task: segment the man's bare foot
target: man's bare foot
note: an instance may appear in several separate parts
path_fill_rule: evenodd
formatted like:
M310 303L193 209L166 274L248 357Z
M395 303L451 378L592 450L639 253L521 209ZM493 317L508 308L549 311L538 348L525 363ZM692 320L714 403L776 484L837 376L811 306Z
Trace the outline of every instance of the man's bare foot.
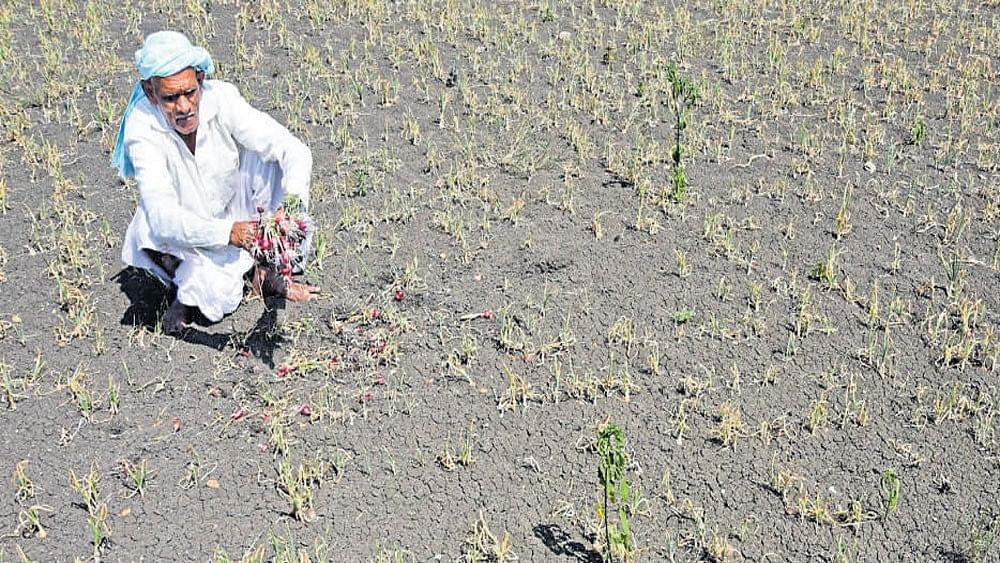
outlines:
M162 329L165 334L170 335L177 335L183 332L190 321L190 316L193 308L182 303L175 299L163 316L162 321Z
M297 302L309 301L318 297L320 288L316 286L308 285L286 280L271 268L258 266L251 277L251 290L254 295L265 297L283 297L290 301Z
M294 282L288 282L286 289L286 299L295 302L303 302L312 300L319 297L320 288L317 286L302 284Z

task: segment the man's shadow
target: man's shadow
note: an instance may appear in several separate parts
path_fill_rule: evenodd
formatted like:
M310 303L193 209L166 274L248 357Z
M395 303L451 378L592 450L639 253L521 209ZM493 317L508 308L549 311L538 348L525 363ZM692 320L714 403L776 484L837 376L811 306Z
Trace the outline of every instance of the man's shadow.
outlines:
M229 333L214 333L199 329L213 324L198 313L189 327L176 337L180 340L221 351L231 345L239 351L245 351L259 358L270 367L274 367L274 351L284 340L277 328L280 313L285 307L285 299L269 298L265 300L265 309L253 328L245 334ZM163 314L176 295L176 289L163 283L156 277L145 270L129 266L123 269L112 277L131 303L123 313L120 324L124 326L142 327L151 332L158 332Z
M120 324L124 326L143 327L151 331L157 330L159 322L164 312L175 295L173 288L169 288L150 273L142 269L131 267L126 267L114 275L111 280L117 282L120 289L130 301L129 307L124 311Z
M572 559L580 563L603 563L604 560L600 553L573 539L571 535L556 524L536 525L533 530L534 534L553 554Z
M253 328L242 338L241 349L258 358L270 368L275 368L274 352L285 340L279 327L279 320L286 305L286 300L282 298L269 297L264 299L264 310Z

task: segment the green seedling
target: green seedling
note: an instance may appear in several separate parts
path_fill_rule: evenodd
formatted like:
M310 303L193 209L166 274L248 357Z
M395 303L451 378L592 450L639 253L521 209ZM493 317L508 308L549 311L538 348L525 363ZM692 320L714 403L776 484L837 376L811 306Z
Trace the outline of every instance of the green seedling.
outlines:
M913 122L910 129L910 137L909 142L914 145L918 146L922 145L927 136L927 128L925 120L922 116L917 116Z
M508 389L500 399L500 405L501 410L516 410L520 407L522 409L526 408L529 402L538 401L543 397L524 376L517 373L505 363L502 366L508 381Z
M101 500L99 490L100 474L95 461L83 479L78 478L74 471L70 469L70 486L80 497L88 514L87 522L94 551L93 556L95 561L101 560L101 554L111 533L107 520L108 511L107 504Z
M290 444L287 435L287 427L281 416L275 415L269 418L268 423L268 430L269 436L268 443L272 449L275 456L286 456L289 452Z
M69 480L71 488L78 494L83 502L83 506L89 511L93 511L97 507L100 502L100 493L99 489L100 483L100 475L98 467L95 461L91 466L90 470L84 475L83 479L78 478L74 471L70 470Z
M334 475L334 481L339 482L343 477L347 467L352 458L351 454L342 448L339 448L333 453L330 465Z
M688 261L686 253L682 250L675 248L674 252L678 277L683 278L690 276L692 268Z
M673 505L677 500L673 492L672 479L671 473L669 469L664 469L660 482L660 495L669 505Z
M858 386L856 376L852 374L849 378L845 391L843 403L843 410L839 427L844 429L850 421L861 427L867 426L870 420L870 413L867 406L867 402L863 399L858 399Z
M685 308L674 312L672 316L675 323L678 324L683 324L691 320L695 315L694 310Z
M126 498L134 497L135 495L144 496L147 485L153 475L148 468L148 461L144 458L140 463L136 464L127 460L121 460L121 470L127 482L127 486L131 489Z
M198 453L191 449L192 460L187 463L185 467L185 474L178 482L178 487L183 490L187 490L199 485L204 480L216 469L217 465L207 467Z
M982 514L971 524L968 534L967 543L963 553L968 563L981 563L985 562L993 547L1000 536L1000 517L992 517Z
M825 427L828 419L829 410L828 405L828 401L824 392L817 400L812 403L808 417L807 427L812 435L817 434L821 429Z
M714 434L719 443L725 446L730 446L734 444L737 439L745 434L745 429L741 413L738 407L734 406L731 402L727 401L721 405L717 416L718 424L715 429Z
M12 376L10 366L0 360L0 389L9 410L15 410L17 406L17 402L25 397L16 391L19 381Z
M369 563L412 563L416 560L414 555L408 550L401 548L390 549L381 546L377 546L374 558L369 561Z
M23 537L28 537L33 536L43 541L48 535L48 531L41 525L41 512L52 512L53 508L43 505L33 505L20 511L18 515L18 532Z
M839 275L839 267L837 261L842 251L839 251L834 243L830 248L824 261L817 264L813 269L812 274L813 278L822 282L827 289L834 289L839 287L840 276Z
M661 362L662 358L659 343L654 340L648 339L644 342L646 349L646 362L649 373L656 375L661 375Z
M761 313L763 306L763 285L759 282L752 282L750 285L747 301L749 309L752 313Z
M683 160L685 150L683 144L683 135L689 124L691 112L700 95L696 83L682 77L676 65L672 63L666 67L666 77L670 84L669 94L670 94L669 106L674 118L674 146L672 151L671 198L675 203L683 203L686 198L688 189L688 182Z
M630 485L625 473L628 461L625 450L626 446L623 428L609 420L597 429L597 451L599 458L598 477L602 487L603 499L597 506L598 519L603 522L604 534L606 539L605 560L611 563L617 560L625 562L633 561L636 551L630 525L629 504L632 498ZM611 518L612 511L618 518Z
M240 563L262 563L266 561L276 563L298 563L316 561L331 561L335 559L330 556L330 547L324 536L317 536L311 547L297 539L291 526L286 523L284 534L278 534L273 529L268 532L268 542L266 546L262 545L242 559ZM266 547L270 547L270 557L266 552Z
M849 548L845 543L844 537L841 535L837 535L834 546L834 552L832 558L832 563L850 563L855 560L851 555Z
M446 439L441 453L439 453L436 459L440 466L447 471L452 471L457 468L457 464L456 457L452 450L451 441L451 434L449 433Z
M472 440L473 436L470 429L466 434L464 439L459 448L459 452L453 452L451 441L452 437L450 433L447 436L442 451L437 457L437 461L440 466L447 471L453 471L459 467L467 467L472 465L476 460L472 452Z
M625 317L620 317L608 330L607 340L609 344L623 344L626 350L626 354L630 355L632 347L636 341L636 334L634 322L631 318Z
M768 468L769 485L771 489L782 497L783 501L787 504L792 492L802 490L802 477L787 468L777 464L777 455L775 454L772 458Z
M279 493L286 498L290 506L290 514L297 520L307 522L315 519L316 513L313 506L314 494L313 487L320 484L325 475L327 468L325 464L319 461L305 461L295 465L289 456L285 456L278 462L278 477L277 484Z
M889 468L882 473L881 480L881 488L884 499L884 516L887 517L897 512L900 498L901 485L901 481L895 469Z
M265 545L260 545L254 550L245 554L239 563L263 563ZM226 550L220 547L216 547L212 554L211 563L236 563L237 560L232 559L226 551Z
M607 212L595 212L592 217L591 224L591 229L594 236L596 240L602 240L604 233L602 218Z
M851 184L845 185L841 200L841 203L835 218L835 224L834 233L838 241L851 232L850 214L849 207L853 190Z
M22 460L15 465L14 481L15 487L15 499L19 502L23 502L34 497L36 493L34 482L26 474L25 469L29 462L28 460Z
M107 519L108 511L107 504L102 502L89 512L87 522L91 537L91 541L94 549L93 554L94 561L102 561L101 554L105 548L111 534L111 530L108 524Z
M311 487L301 479L301 466L297 469L287 456L280 461L278 469L279 473L278 482L279 491L289 502L291 515L298 520L304 521L309 519L309 513L312 508L313 491Z
M499 537L489 528L481 511L479 517L465 541L463 561L471 563L502 563L519 560L513 550L513 543L509 533L505 530Z
M708 561L715 563L725 563L736 560L736 550L729 542L726 536L716 529L712 531L711 537L705 549Z
M82 366L78 366L68 380L66 385L77 407L82 415L88 420L92 420L94 407L95 407L93 395L87 384L89 376Z
M110 374L108 378L107 390L108 406L109 412L113 415L118 414L120 407L120 387Z
M458 463L464 467L467 467L475 463L476 459L472 453L472 435L470 430L466 435L461 446L458 457Z

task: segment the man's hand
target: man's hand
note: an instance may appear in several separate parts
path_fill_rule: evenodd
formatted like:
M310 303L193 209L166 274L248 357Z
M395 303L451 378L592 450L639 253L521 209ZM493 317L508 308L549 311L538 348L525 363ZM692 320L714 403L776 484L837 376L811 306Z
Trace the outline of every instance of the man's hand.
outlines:
M251 221L239 221L232 224L229 239L229 244L247 250L251 250L257 229L256 223Z

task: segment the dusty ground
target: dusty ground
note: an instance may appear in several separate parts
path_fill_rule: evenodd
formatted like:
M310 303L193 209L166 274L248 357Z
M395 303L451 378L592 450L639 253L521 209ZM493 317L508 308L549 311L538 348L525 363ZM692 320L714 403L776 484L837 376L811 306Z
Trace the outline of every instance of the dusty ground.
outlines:
M0 7L0 343L0 560L599 561L604 547L594 430L610 418L626 430L629 481L640 494L629 509L636 561L997 561L1000 384L1000 104L1000 8L995 1L634 3L628 2L344 2L115 3L13 0ZM120 241L135 205L136 189L118 181L107 164L118 119L136 77L130 58L146 33L166 27L183 30L213 53L222 77L301 136L314 151L314 215L320 225L317 255L305 277L325 288L324 299L299 306L248 300L233 316L175 339L159 333L157 323L170 294L140 272L121 270ZM675 190L671 179L675 121L667 69L671 62L700 92L682 136L687 192Z

